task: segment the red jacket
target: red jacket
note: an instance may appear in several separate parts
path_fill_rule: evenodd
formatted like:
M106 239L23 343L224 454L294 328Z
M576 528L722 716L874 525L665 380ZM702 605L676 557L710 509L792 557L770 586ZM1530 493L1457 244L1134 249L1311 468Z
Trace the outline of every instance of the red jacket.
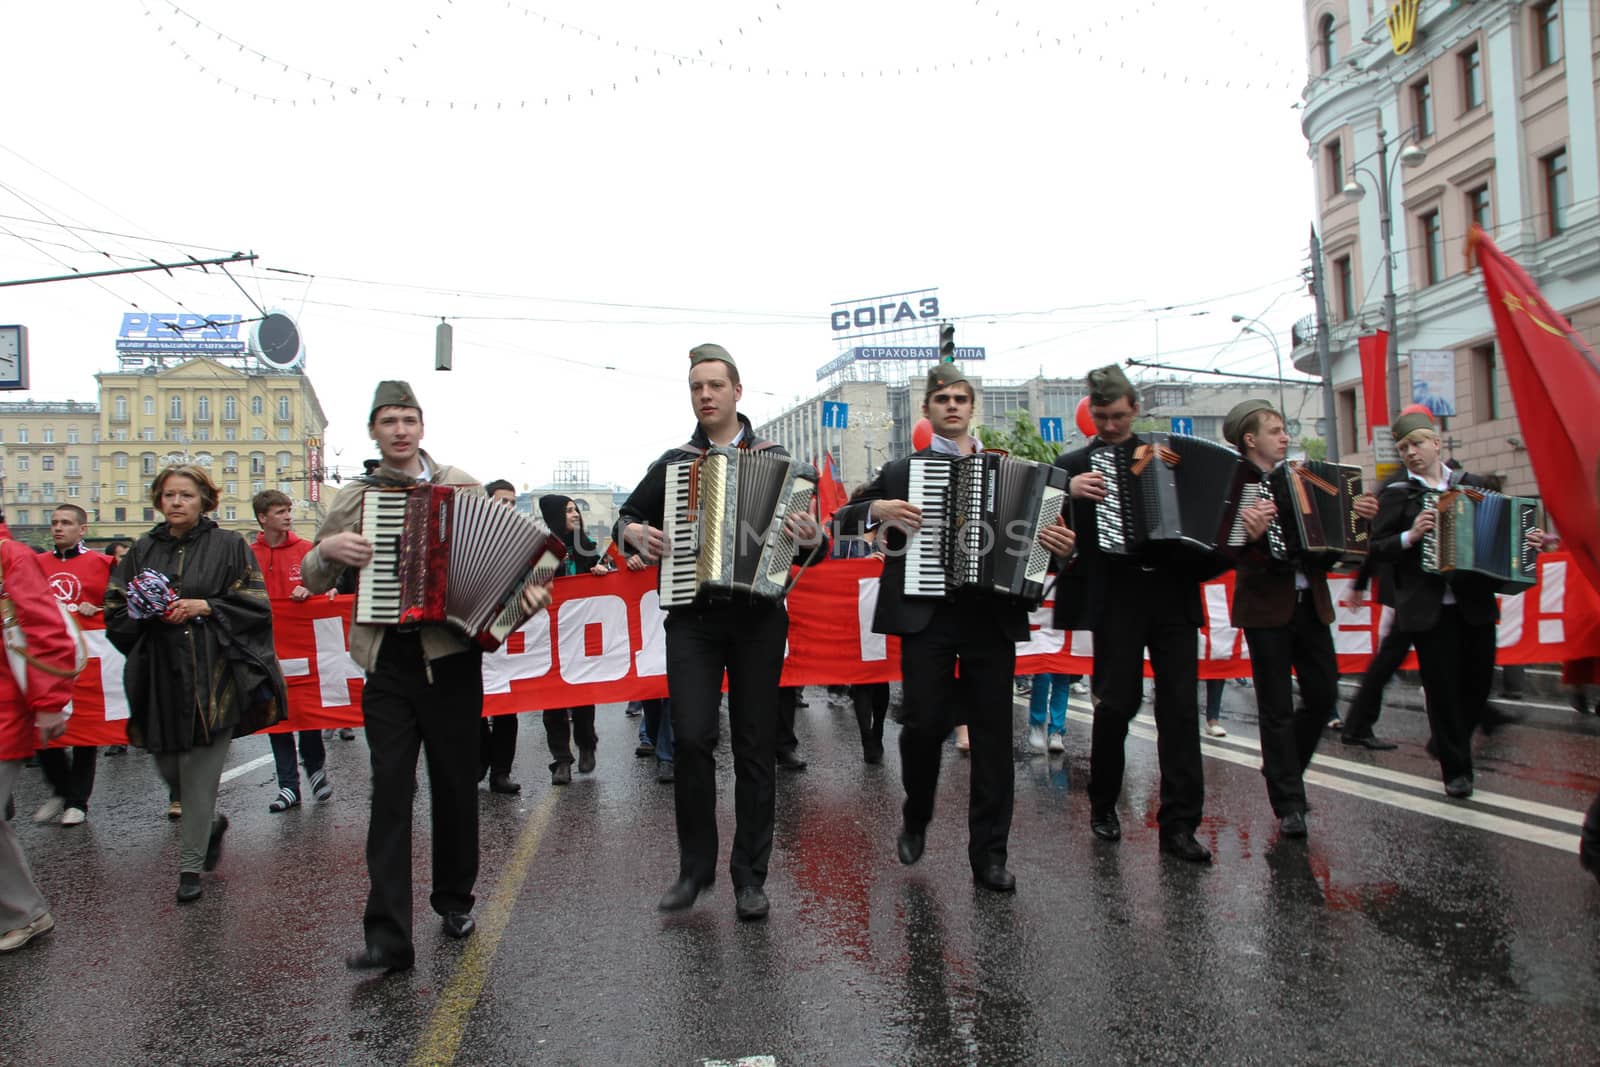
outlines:
M76 650L74 638L66 630L36 552L9 539L0 540L0 585L15 607L17 618L27 639L30 656L59 670L70 671L75 666ZM10 669L9 658L0 654L0 760L19 760L33 754L39 745L34 716L59 711L71 699L73 680L28 667L28 696L21 695Z
M59 601L74 609L79 605L87 603L97 608L103 607L109 578L115 565L109 556L94 551L69 549L70 555L63 556L50 549L40 553L38 559L53 593Z
M302 585L302 559L313 547L312 543L289 531L284 542L275 548L268 545L263 531L251 545L264 578L268 597L274 599L288 599L296 586Z

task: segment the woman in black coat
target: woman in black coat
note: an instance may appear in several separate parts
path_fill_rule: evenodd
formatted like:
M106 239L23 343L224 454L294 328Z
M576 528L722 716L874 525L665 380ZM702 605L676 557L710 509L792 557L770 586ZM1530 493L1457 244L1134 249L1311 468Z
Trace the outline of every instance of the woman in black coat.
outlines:
M140 538L114 570L106 595L105 620L109 639L126 657L124 686L130 707L128 740L152 753L169 787L180 787L183 802L178 902L191 902L201 895L200 872L217 866L228 819L214 811L229 741L282 720L288 703L273 646L270 606L256 559L241 535L221 529L207 514L217 507L217 489L203 469L185 465L166 468L152 483L151 500L167 519Z
M570 742L575 736L578 746L577 768L582 774L594 771L597 741L594 704L580 707L544 710L543 720L553 761L550 766L553 784L564 785L571 783L573 757ZM560 535L566 546L567 553L558 577L579 574L606 574L610 569L601 558L597 545L585 532L581 510L573 499L559 494L548 494L540 497L539 506L544 521L551 531Z

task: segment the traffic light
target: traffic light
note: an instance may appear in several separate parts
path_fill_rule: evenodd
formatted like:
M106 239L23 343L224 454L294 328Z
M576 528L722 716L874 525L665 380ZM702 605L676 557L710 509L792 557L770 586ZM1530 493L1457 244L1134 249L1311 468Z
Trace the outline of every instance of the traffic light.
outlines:
M955 328L953 324L946 323L939 326L939 362L944 363L954 363L956 359Z

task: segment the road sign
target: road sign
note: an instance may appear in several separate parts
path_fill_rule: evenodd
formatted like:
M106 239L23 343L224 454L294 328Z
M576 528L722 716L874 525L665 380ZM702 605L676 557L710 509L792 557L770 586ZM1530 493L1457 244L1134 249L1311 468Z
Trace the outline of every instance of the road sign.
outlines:
M1170 433L1189 435L1192 436L1194 432L1194 425L1192 417L1170 417Z
M823 428L844 429L848 427L848 404L840 401L822 401L822 424Z
M1064 443L1064 428L1063 419L1059 417L1041 417L1039 421L1041 438L1048 443Z

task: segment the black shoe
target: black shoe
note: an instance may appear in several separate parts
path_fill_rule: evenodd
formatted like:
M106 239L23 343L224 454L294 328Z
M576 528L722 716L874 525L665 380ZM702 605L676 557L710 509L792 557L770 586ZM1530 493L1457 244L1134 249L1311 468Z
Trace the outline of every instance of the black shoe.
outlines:
M1498 707L1492 703L1485 706L1480 727L1485 736L1490 736L1503 726L1518 724L1525 720L1526 714L1521 711L1512 711Z
M389 972L409 970L414 966L414 951L408 948L403 950L382 948L377 946L367 945L360 951L345 957L345 966L351 970L375 970L379 969Z
M475 931L475 921L469 913L463 912L448 912L443 917L442 924L444 933L449 937L460 939L467 937Z
M1104 841L1111 842L1119 841L1121 837L1120 817L1113 808L1106 811L1091 814L1091 830L1096 837Z
M224 815L217 815L213 820L203 864L203 870L208 871L214 870L220 861L223 851L223 837L229 827L229 819Z
M636 757L644 758L656 755L656 747L652 742L646 741L642 741L636 746L635 753Z
M1162 834L1160 841L1160 851L1189 862L1202 863L1210 863L1212 858L1210 851L1196 840L1192 832L1186 831L1175 831Z
M552 785L569 785L572 780L572 768L570 762L564 761L555 764L552 768Z
M881 742L871 742L863 745L863 758L865 763L875 765L883 763L885 751Z
M1445 784L1445 792L1450 798L1464 799L1472 796L1474 789L1472 777L1462 775L1448 780Z
M596 750L592 748L580 748L577 769L580 773L592 773L596 766Z
M1377 751L1397 750L1398 744L1383 740L1370 733L1362 736L1354 736L1347 734L1341 735L1341 743L1346 746L1361 747Z
M701 884L686 876L679 878L658 901L658 910L671 912L683 910L692 906L699 895L709 888L709 883Z
M974 880L976 885L994 892L1005 893L1015 892L1016 882L1014 875L1002 864L996 863L988 866L982 870L974 872Z
M107 757L126 755L128 745L123 744L121 745L111 745L106 747L106 753Z
M775 765L792 771L804 770L807 766L807 762L799 757L794 750L779 750L775 756Z
M1280 820L1280 831L1285 837L1294 838L1303 838L1307 836L1308 830L1304 812L1292 811L1282 816Z
M338 730L339 739L347 741L354 740L356 735L354 729L350 727L343 727Z
M900 862L907 866L915 864L922 857L925 847L926 833L925 829L912 831L909 827L903 827L897 838L897 854Z
M765 919L770 911L769 901L762 887L750 885L741 887L736 892L736 917L742 921L751 921Z
M673 783L675 780L675 766L673 761L662 760L658 761L657 776L658 783Z
M190 903L199 899L202 895L202 890L200 874L191 872L181 873L176 894L177 903Z
M521 785L511 780L508 773L495 773L490 776L490 790L495 793L502 794L515 794L520 793Z

